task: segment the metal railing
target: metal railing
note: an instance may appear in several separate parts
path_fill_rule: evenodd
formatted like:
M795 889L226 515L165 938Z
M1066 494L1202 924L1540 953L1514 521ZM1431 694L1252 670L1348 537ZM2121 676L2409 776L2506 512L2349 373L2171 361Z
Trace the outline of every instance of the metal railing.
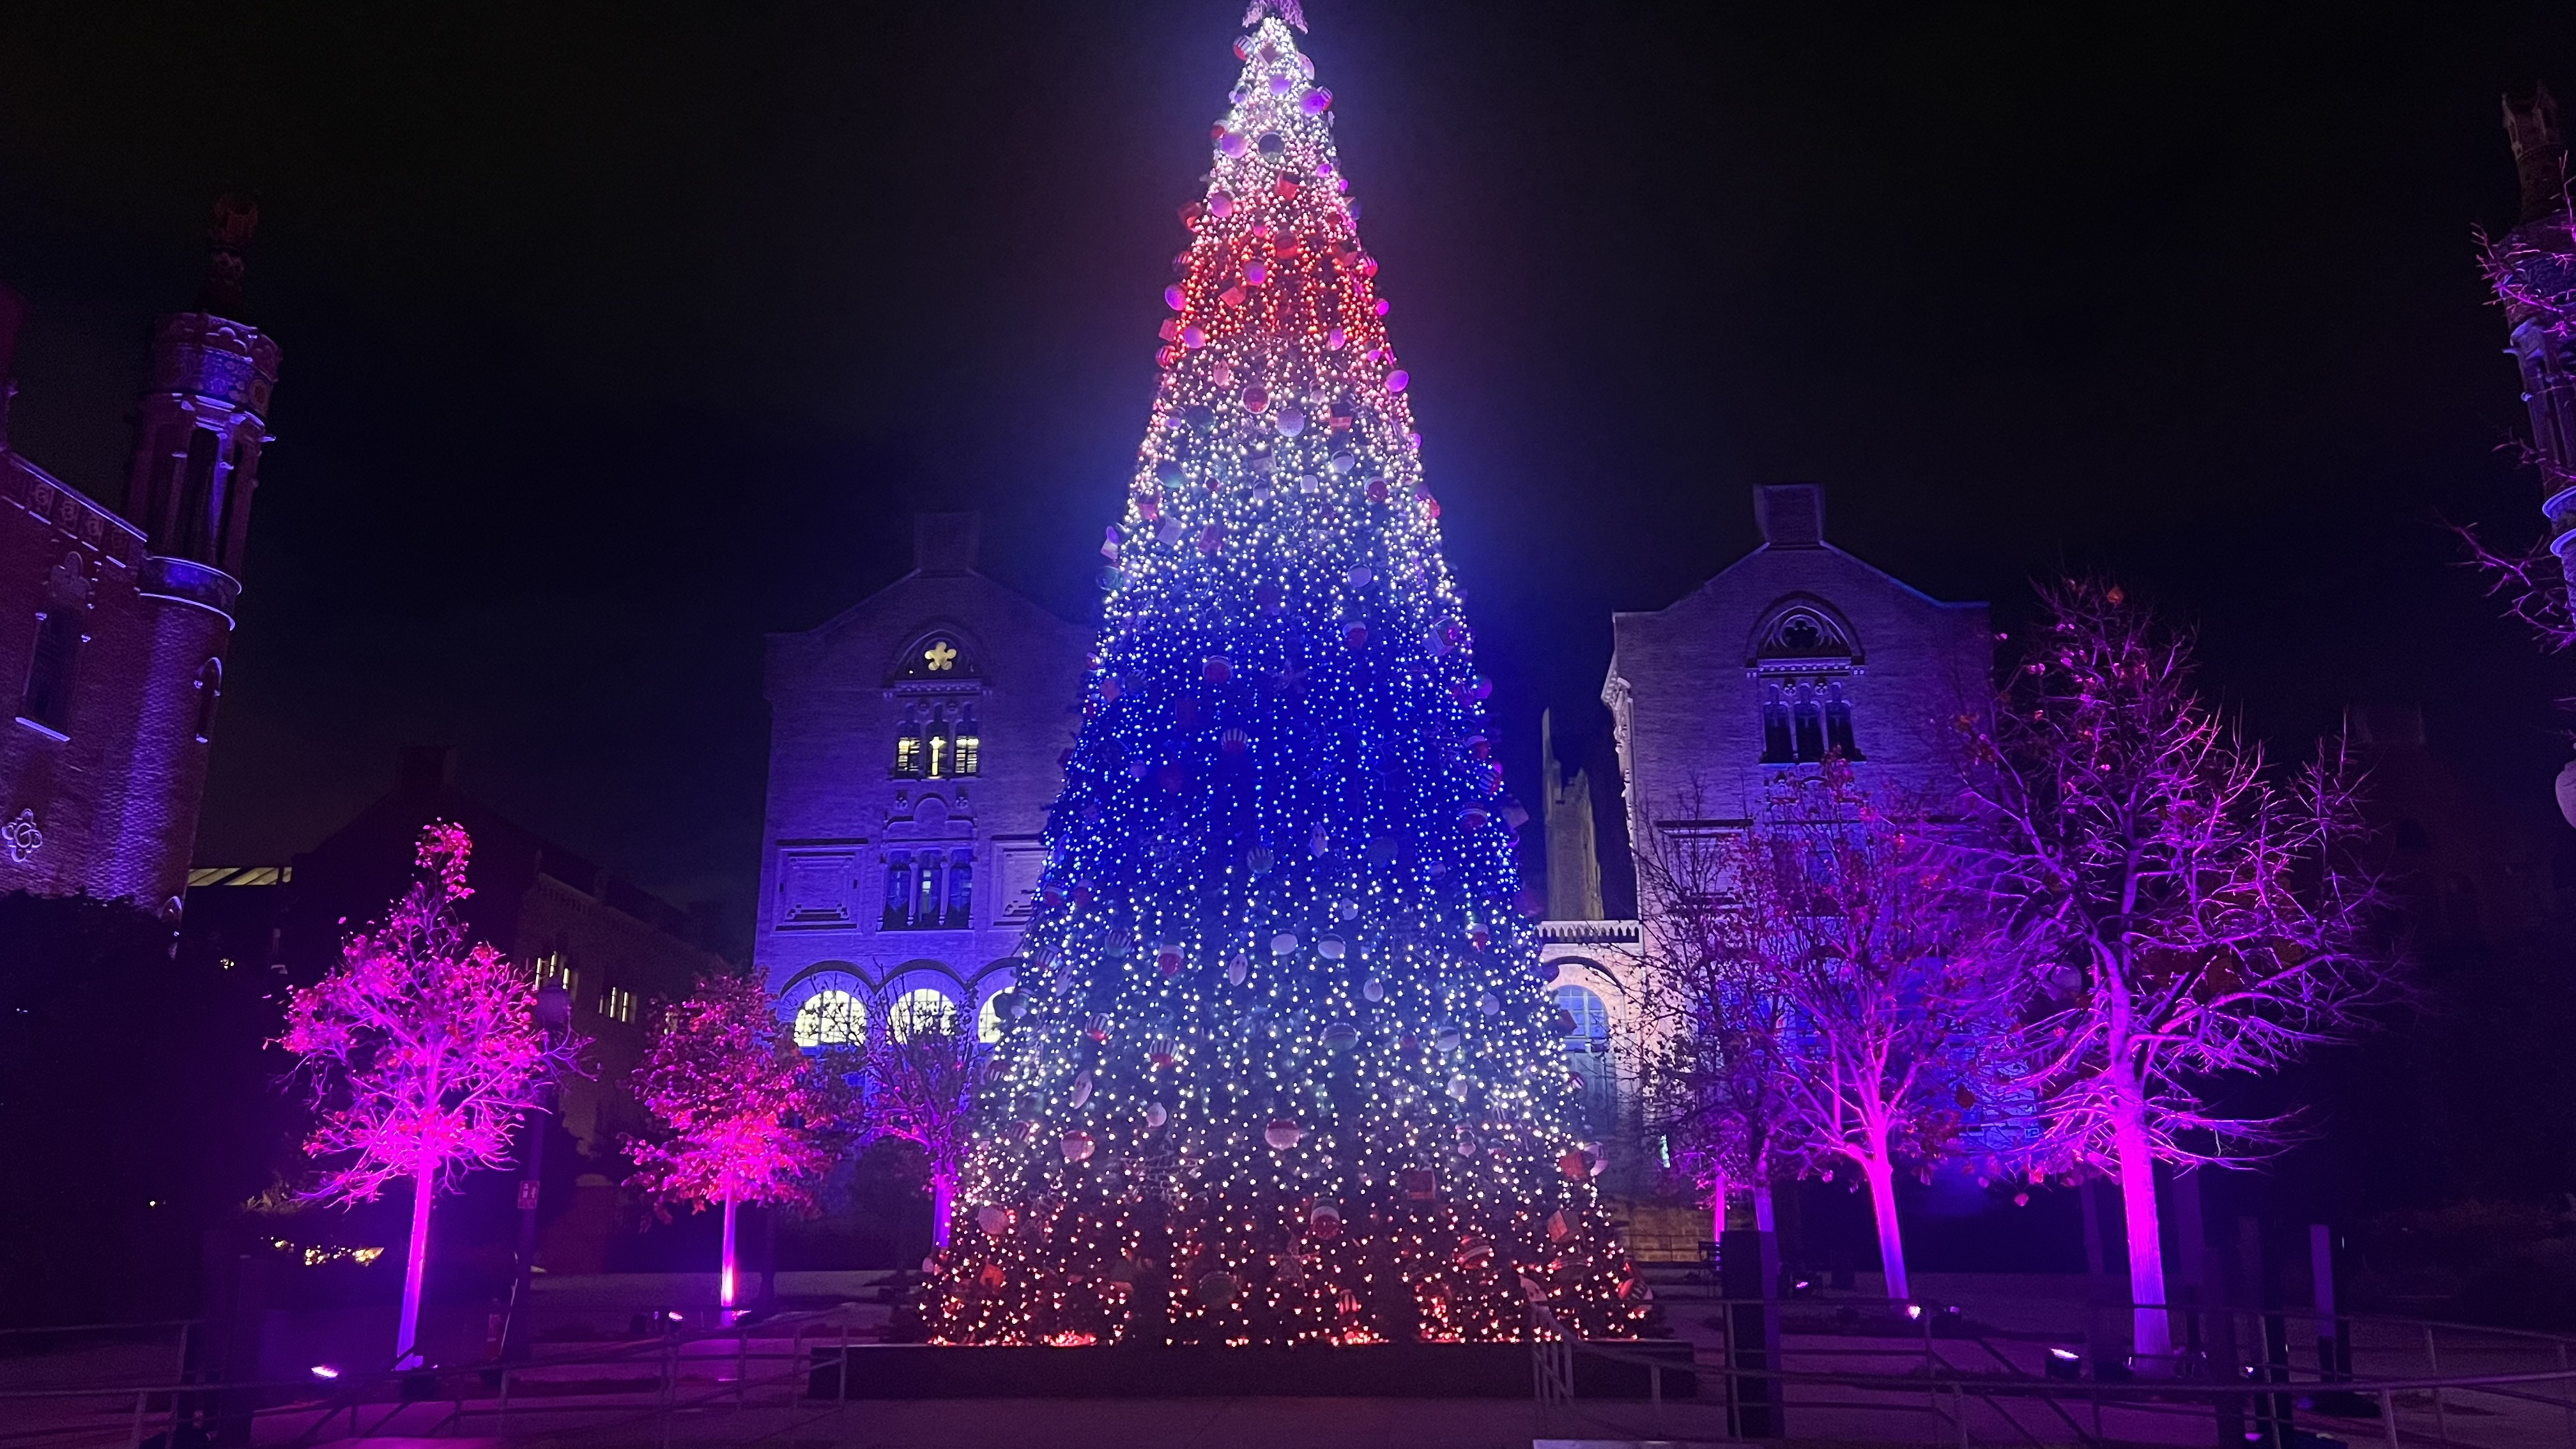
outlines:
M1724 1386L1723 1396L1695 1407L1724 1415L1730 1435L1748 1397L1781 1411L1905 1415L1965 1449L1976 1441L1968 1406L1981 1403L2012 1439L2038 1446L2042 1438L2003 1406L2007 1400L2045 1412L2050 1441L2109 1446L2125 1439L2106 1428L2106 1413L2207 1422L2213 1442L2289 1445L2299 1411L2340 1420L2376 1418L2387 1449L2413 1444L2473 1446L2453 1434L2450 1407L2463 1394L2554 1411L2568 1444L2576 1447L2576 1375L2568 1337L2537 1331L2349 1313L2326 1315L2291 1309L2169 1305L2187 1343L2200 1344L2136 1376L2103 1377L2100 1364L2064 1347L2076 1334L1979 1332L1953 1308L1919 1301L1705 1298L1688 1301L1717 1311L1710 1321L1728 1336L1714 1355L1697 1355L1689 1370ZM1601 1421L1577 1408L1576 1355L1646 1368L1652 1425L1659 1438L1668 1426L1662 1374L1679 1366L1639 1350L1635 1342L1576 1339L1540 1304L1532 1312L1534 1398L1543 1431L1552 1413ZM1746 1367L1732 1350L1735 1308L1777 1313L1822 1307L1902 1316L1907 1347L1865 1341L1886 1336L1849 1323L1785 1325L1779 1363ZM2341 1356L2321 1348L2315 1368L2300 1367L2287 1352L2289 1324L2306 1321L2323 1344L2350 1345L2354 1327L2380 1330L2368 1354L2387 1359L2399 1338L2421 1343L2424 1372L2344 1373ZM2444 1374L2440 1346L2447 1333L2457 1354L2463 1340L2500 1340L2550 1360L2541 1368ZM1864 1373L1791 1365L1887 1357L1892 1352L1916 1357L1911 1371ZM2086 1375L2034 1373L1999 1343L2043 1353ZM2429 1409L2430 1433L2401 1424L2400 1410ZM2519 1425L2493 1449L2539 1443ZM2211 1356L2211 1344L2234 1346L2224 1362ZM1961 1364L1939 1350L1945 1344L1973 1362ZM1835 1390L1874 1394L1870 1398L1831 1397ZM2328 1411L2327 1402L2363 1413Z
M321 1392L309 1381L190 1379L182 1366L166 1381L0 1389L0 1423L10 1423L42 1406L114 1401L121 1420L111 1429L104 1414L0 1430L0 1445L55 1449L122 1442L137 1449L159 1433L175 1444L184 1428L238 1405L266 1426L262 1440L308 1446L401 1432L406 1437L480 1432L502 1437L513 1421L550 1413L589 1415L585 1428L619 1428L658 1420L664 1445L676 1417L729 1404L735 1409L776 1402L767 1392L785 1384L809 1386L815 1371L808 1352L833 1349L845 1363L851 1335L844 1307L604 1344L512 1362L476 1361L409 1369L385 1367L333 1381ZM571 1370L641 1368L652 1374L620 1380L621 1388L592 1394L544 1395L536 1387ZM711 1388L693 1393L687 1386L693 1369L714 1370ZM89 1330L165 1326L186 1330L190 1325L95 1325ZM790 1407L814 1396L800 1388L784 1396ZM648 1384L652 1402L640 1408L630 1401ZM40 1329L22 1333L64 1334L80 1329ZM846 1370L836 1398L846 1400Z

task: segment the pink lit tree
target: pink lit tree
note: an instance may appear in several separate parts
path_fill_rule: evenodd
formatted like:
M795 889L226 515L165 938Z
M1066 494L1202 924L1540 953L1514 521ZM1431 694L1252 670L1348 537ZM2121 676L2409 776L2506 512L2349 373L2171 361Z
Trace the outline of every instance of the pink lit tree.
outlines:
M1976 726L1972 795L1984 824L1984 884L2007 911L2043 998L2026 1050L2042 1131L2033 1153L2037 1168L2115 1177L2126 1213L2136 1354L2147 1368L2171 1353L2153 1171L2156 1163L2244 1166L2284 1142L2285 1119L2232 1115L2217 1105L2228 1078L2267 1072L2364 1027L2370 1009L2399 995L2400 975L2379 925L2380 893L2354 860L2367 837L2342 748L2330 742L2313 763L2284 777L2194 692L2192 642L2107 583L2068 581L2043 592L2045 617L1989 721Z
M747 1202L813 1207L813 1181L829 1168L833 1155L823 1140L833 1113L814 1081L814 1073L781 1026L775 1001L757 981L724 976L703 982L694 996L661 1012L653 1044L632 1078L637 1097L659 1130L650 1139L629 1139L628 1148L637 1169L629 1182L664 1203L723 1212L719 1306L731 1311L737 1300L736 1220L738 1206Z
M464 882L472 841L461 827L441 821L423 831L415 855L422 876L392 907L382 927L349 938L339 967L316 984L291 993L282 1043L311 1074L316 1120L304 1146L317 1159L353 1154L353 1161L325 1172L313 1196L334 1201L371 1201L398 1179L412 1186L413 1210L397 1336L397 1366L419 1364L418 1327L432 1200L471 1170L505 1165L514 1132L551 1077L571 1064L578 1048L570 1039L551 1040L535 1020L535 984L489 944L471 941L455 907L472 893Z
M984 1054L974 1031L952 1004L944 1010L926 1010L916 997L882 1014L887 1024L886 1039L876 1045L865 1068L865 1100L858 1119L868 1133L915 1143L927 1158L933 1203L933 1235L936 1248L949 1246L956 1193L972 1130L972 1087Z

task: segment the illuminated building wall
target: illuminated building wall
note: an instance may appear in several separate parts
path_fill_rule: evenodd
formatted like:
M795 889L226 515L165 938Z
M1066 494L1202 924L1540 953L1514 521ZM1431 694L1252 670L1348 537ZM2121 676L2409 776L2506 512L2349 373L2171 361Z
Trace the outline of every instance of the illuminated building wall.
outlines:
M120 516L6 448L6 396L16 385L0 386L0 890L128 900L176 919L185 888L210 743L217 721L249 517L281 350L273 339L239 320L241 259L256 213L218 204L208 281L198 310L162 317L153 334L150 385L139 401L137 446ZM7 379L20 304L0 291L0 379Z
M807 1038L857 1028L858 1016L926 990L971 1013L1008 983L1043 861L1037 838L1062 780L1062 755L1072 742L1089 635L976 572L979 520L968 514L929 514L916 519L916 569L815 629L770 637L767 680L772 742L754 962L774 988L784 992ZM940 1009L923 997L906 1010Z

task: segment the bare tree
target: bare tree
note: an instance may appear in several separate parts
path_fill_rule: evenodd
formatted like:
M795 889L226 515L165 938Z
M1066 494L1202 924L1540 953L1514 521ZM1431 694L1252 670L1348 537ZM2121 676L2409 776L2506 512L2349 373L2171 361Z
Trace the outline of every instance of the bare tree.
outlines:
M1870 1194L1888 1296L1911 1297L1893 1188L1899 1172L1923 1172L1960 1150L1964 1132L2006 1098L2018 1065L2022 974L1984 894L1961 885L1958 854L1918 809L1861 787L1848 764L1831 758L1819 770L1785 774L1776 781L1761 813L1733 843L1734 909L1723 916L1723 947L1776 1010L1758 1016L1777 1034L1760 1055L1780 1072L1770 1092L1772 1157L1787 1175L1831 1177L1841 1167L1859 1172Z
M886 1037L872 1052L865 1071L865 1099L857 1118L867 1133L914 1142L926 1155L932 1197L934 1246L945 1249L950 1240L956 1193L974 1122L972 1094L976 1075L986 1056L974 1028L957 1008L927 1009L917 1001L885 1010Z
M1704 790L1693 785L1636 842L1644 990L1635 1046L1643 1118L1672 1148L1674 1161L1710 1206L1713 1236L1724 1232L1728 1191L1740 1186L1765 1195L1774 1176L1773 1123L1778 1114L1777 1089L1783 1073L1773 1055L1782 1041L1781 1003L1752 977L1734 943L1730 837L1711 817Z
M2398 993L2397 965L2376 928L2380 895L2354 858L2366 835L2342 746L2330 742L2312 764L2282 777L2194 692L2192 641L2104 582L2065 582L2042 592L2045 615L1988 726L1976 731L1972 797L1982 817L1984 884L2013 916L2015 934L2049 1001L2028 1040L2041 1117L2034 1159L2049 1168L2104 1172L2118 1179L2127 1220L2136 1353L2148 1367L2170 1351L2153 1176L2155 1162L2244 1166L2285 1140L2284 1118L2232 1116L2215 1105L2223 1077L2270 1071L2364 1026L2366 1010Z
M1920 811L1860 786L1849 764L1831 758L1820 768L1781 772L1742 829L1700 840L1668 837L1655 845L1656 911L1679 910L1655 925L1658 996L1682 1012L1664 1052L1665 1105L1704 1155L1761 1179L1857 1172L1870 1192L1888 1295L1911 1297L1893 1186L1899 1172L1924 1171L1959 1149L1964 1130L2002 1099L2018 1063L2020 972L1983 893L1961 886L1957 853ZM1670 890L1685 875L1707 889Z

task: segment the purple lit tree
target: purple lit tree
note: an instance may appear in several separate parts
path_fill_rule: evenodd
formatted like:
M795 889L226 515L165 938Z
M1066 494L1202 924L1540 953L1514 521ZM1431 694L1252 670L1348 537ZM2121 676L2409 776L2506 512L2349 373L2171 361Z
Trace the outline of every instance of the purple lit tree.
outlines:
M2116 1177L2126 1213L2136 1353L2144 1367L2171 1353L2154 1181L2155 1162L2243 1166L2283 1142L2283 1118L2231 1116L2214 1104L2223 1077L2270 1071L2363 1027L2368 1009L2399 994L2397 965L2376 928L2381 896L2354 859L2367 837L2339 743L2284 780L2195 694L2191 640L2106 583L2068 581L2043 592L2045 617L1989 721L1975 730L1972 799L1982 817L1984 884L2006 910L2045 1000L2025 1050L2043 1132L2032 1153L2039 1168Z
M953 1005L942 1001L943 1010L925 1009L917 997L885 1011L886 1039L876 1044L864 1069L865 1099L859 1118L868 1134L910 1141L924 1150L933 1197L933 1236L936 1247L948 1247L958 1183L972 1134L972 1086L984 1054L974 1032Z
M1658 919L1655 996L1682 1013L1665 1058L1687 1069L1706 1062L1716 1091L1680 1080L1678 1102L1697 1108L1685 1139L1731 1157L1753 1181L1857 1171L1870 1193L1888 1295L1911 1297L1893 1189L1899 1171L1922 1171L1959 1150L1963 1132L2007 1092L2015 1064L2021 973L1981 894L1958 881L1953 850L1916 811L1895 808L1858 784L1849 765L1832 758L1820 768L1778 775L1748 827L1732 833L1657 842L1647 874Z
M372 1201L394 1180L410 1181L414 1199L395 1360L400 1367L419 1363L418 1326L432 1199L470 1170L504 1165L516 1128L554 1074L572 1064L578 1044L550 1038L535 1019L535 985L487 943L471 942L455 907L472 893L464 882L472 841L461 827L441 821L423 831L415 855L422 877L394 904L381 928L348 939L340 966L316 984L291 992L282 1044L311 1072L316 1120L304 1148L316 1158L355 1154L350 1164L326 1171L313 1195L330 1201Z
M633 1076L634 1090L658 1130L653 1137L627 1142L636 1170L629 1182L660 1201L699 1210L719 1205L723 1214L719 1306L731 1311L737 1300L736 1220L738 1206L747 1202L813 1206L813 1181L829 1167L833 1155L821 1141L832 1114L812 1080L812 1070L781 1026L776 1003L760 984L746 978L720 977L703 981L694 996L661 1011L651 1048Z

